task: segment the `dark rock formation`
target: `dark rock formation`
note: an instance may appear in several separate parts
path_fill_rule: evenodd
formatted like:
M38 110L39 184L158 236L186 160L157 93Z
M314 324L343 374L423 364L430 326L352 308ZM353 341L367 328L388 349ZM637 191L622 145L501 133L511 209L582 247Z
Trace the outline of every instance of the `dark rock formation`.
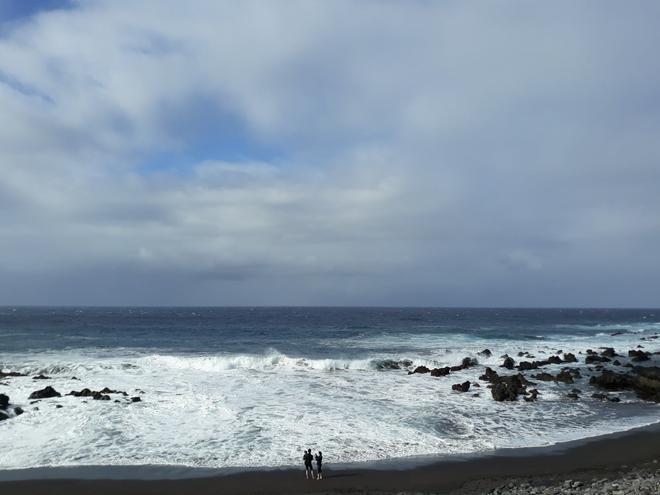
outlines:
M141 402L141 398L136 396L135 397L131 397L131 399L130 399L132 403Z
M460 392L468 392L470 388L470 383L469 381L465 381L465 382L452 385L452 390Z
M25 376L27 375L17 372L4 372L0 371L0 378L11 377L20 377Z
M100 391L93 391L87 388L83 389L80 391L71 391L68 395L76 397L90 397L94 400L110 400L110 396L105 394L110 393L121 393L125 394L125 392L111 391L107 387Z
M511 370L513 369L515 365L515 361L510 357L507 356L504 360L503 364L500 366Z
M536 401L539 394L539 391L536 389L532 389L528 391L528 393L529 395L525 397L524 398L525 401L530 402Z
M532 375L532 378L537 380L544 381L555 381L555 376L549 373L544 372L534 375Z
M495 381L499 376L496 372L489 367L487 367L484 374L479 377L480 380L491 382Z
M575 355L571 353L565 353L563 358L563 362L566 363L571 363L576 362L578 361Z
M628 356L632 358L632 361L640 362L642 361L646 361L650 359L650 353L644 351L638 350L629 350L628 352Z
M42 399L56 397L61 397L61 394L52 387L48 386L43 389L33 392L27 399Z
M567 397L575 400L579 399L579 395L573 392L567 394Z
M492 354L493 353L489 350L491 349L485 349L478 353L478 354L486 357L490 357Z
M0 394L0 410L6 410L8 406L9 402L9 398L8 396L4 394Z
M449 367L445 367L443 368L436 368L430 371L430 375L435 377L439 377L449 375L451 371Z
M42 374L39 375L34 377L33 376L33 380L46 380L51 378Z
M495 401L513 401L517 400L518 396L526 393L526 384L528 383L522 375L518 374L519 375L499 376L492 386L491 392L492 396Z
M589 354L585 359L585 363L588 364L592 364L598 362L609 362L611 361L608 357L604 356L600 356L596 354Z
M431 372L429 371L431 370L427 367L422 365L417 367L412 371L407 374L413 374L418 373L423 374Z
M616 353L614 348L609 347L605 347L603 351L601 352L601 356L606 356L604 357L612 358L618 356L618 354Z

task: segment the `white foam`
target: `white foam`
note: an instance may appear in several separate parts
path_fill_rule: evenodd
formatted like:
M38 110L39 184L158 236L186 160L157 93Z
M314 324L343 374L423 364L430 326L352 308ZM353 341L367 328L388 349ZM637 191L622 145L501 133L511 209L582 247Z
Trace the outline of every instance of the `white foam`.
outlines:
M412 365L444 366L458 364L464 356L477 357L482 365L496 366L501 363L500 355L525 350L541 359L561 349L570 352L614 344L620 351L640 340L632 334L618 337L561 338L538 341L502 341L487 343L476 339L417 336L408 342L409 354L369 354L367 345L359 359L321 359L283 354L274 349L259 355L194 355L150 354L121 351L76 351L0 355L0 368L52 375L50 381L35 381L28 377L11 378L2 390L27 413L0 423L0 434L6 447L0 451L1 469L62 465L112 464L116 465L161 464L214 467L253 467L297 464L302 448L321 448L329 463L448 453L478 452L500 447L537 446L630 428L657 421L657 406L632 404L627 408L586 398L573 403L564 396L575 385L587 392L586 384L568 385L539 382L539 403L495 403L484 384L464 395L451 391L451 383L477 380L484 366L463 370L443 378L407 374L405 369L379 371L383 362L410 359ZM48 384L63 393L86 387L97 390L106 386L136 395L142 390L143 402L134 404L95 401L72 397L49 399L30 405L29 393ZM393 347L400 337L383 337L378 344ZM487 346L494 354L487 359L477 353ZM622 394L624 401L636 401L633 397ZM555 374L561 365L546 368Z

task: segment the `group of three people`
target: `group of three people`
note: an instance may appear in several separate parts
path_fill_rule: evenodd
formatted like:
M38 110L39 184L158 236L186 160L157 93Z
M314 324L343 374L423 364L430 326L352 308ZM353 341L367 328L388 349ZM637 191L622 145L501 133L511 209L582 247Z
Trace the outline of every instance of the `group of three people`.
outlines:
M316 460L317 468L316 479L322 479L322 461L323 459L321 450L314 457L312 454L311 449L309 449L304 452L303 459L305 467L305 472L307 480L311 477L313 480L315 477L312 464L312 460Z

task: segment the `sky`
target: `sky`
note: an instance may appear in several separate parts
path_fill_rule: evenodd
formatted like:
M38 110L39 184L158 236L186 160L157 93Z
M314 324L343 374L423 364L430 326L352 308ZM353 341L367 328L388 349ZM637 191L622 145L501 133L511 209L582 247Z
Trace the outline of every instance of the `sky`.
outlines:
M0 305L303 305L660 307L660 3L655 1L355 1L260 1L178 0L44 1L0 0Z

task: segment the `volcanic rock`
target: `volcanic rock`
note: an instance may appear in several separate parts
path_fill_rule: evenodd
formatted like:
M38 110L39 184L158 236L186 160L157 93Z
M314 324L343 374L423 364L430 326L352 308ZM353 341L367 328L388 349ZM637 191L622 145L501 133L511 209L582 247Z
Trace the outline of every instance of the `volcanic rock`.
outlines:
M503 364L500 366L511 370L513 369L515 365L515 361L510 357L506 357L504 360Z
M469 381L465 381L465 382L452 385L452 390L454 390L460 392L468 392L470 388L470 383Z
M56 397L61 397L61 393L57 392L52 386L48 386L43 389L33 392L27 399L42 399Z

